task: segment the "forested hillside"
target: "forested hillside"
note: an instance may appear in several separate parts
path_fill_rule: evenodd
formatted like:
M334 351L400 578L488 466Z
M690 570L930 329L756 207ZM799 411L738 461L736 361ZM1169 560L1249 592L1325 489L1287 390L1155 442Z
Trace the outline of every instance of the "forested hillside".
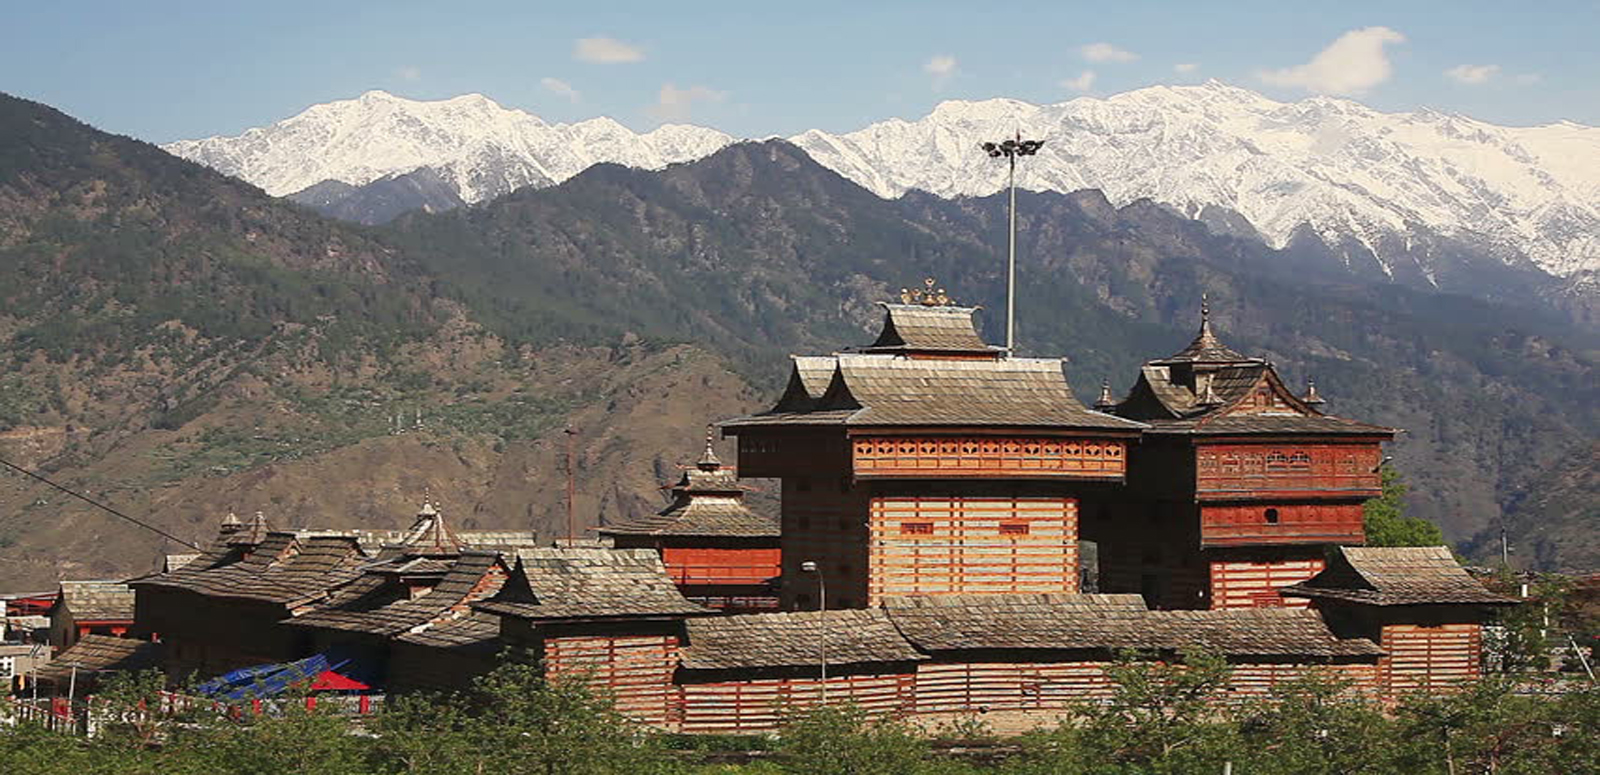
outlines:
M378 230L337 223L133 140L105 135L39 104L0 97L0 346L8 363L0 399L0 452L184 535L207 535L222 513L262 511L281 526L398 526L428 490L461 525L561 529L562 427L579 429L579 514L586 525L656 508L672 464L692 454L702 423L761 407L779 392L787 355L866 342L879 319L874 304L931 275L960 301L983 304L993 333L1003 310L1004 199L876 198L783 142L739 144L701 161L651 173L602 164L555 188L521 191L487 205L433 216L414 214ZM1114 209L1097 193L1023 195L1019 340L1026 354L1068 354L1075 386L1089 399L1103 376L1126 390L1140 361L1179 349L1192 335L1199 292L1209 291L1219 329L1234 347L1273 358L1292 380L1313 374L1336 412L1408 428L1394 449L1418 512L1439 520L1454 539L1530 512L1527 491L1595 437L1594 347L1532 313L1439 295L1318 278L1287 255L1223 237L1149 202ZM10 476L0 479L0 578L6 587L47 584L57 575L114 575L147 569L168 543ZM1583 554L1553 563L1600 563Z

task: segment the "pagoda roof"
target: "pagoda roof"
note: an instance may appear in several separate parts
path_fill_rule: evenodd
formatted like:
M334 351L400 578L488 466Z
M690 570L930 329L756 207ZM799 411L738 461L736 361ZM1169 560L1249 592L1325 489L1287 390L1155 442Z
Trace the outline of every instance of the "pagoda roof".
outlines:
M880 303L886 312L882 330L874 343L857 349L862 352L892 353L963 354L997 357L1004 349L986 344L978 334L974 317L979 307L941 306L918 304L900 304Z
M1191 364L1220 365L1225 364L1241 365L1246 364L1262 364L1266 362L1261 359L1246 356L1226 346L1213 331L1209 319L1209 303L1206 295L1202 293L1201 318L1201 325L1196 337L1189 345L1169 357L1151 362L1160 365Z
M714 449L715 426L708 426L703 453L695 466L686 469L672 489L673 503L655 515L600 527L597 532L606 535L755 538L778 538L782 533L777 519L753 513L743 502L744 489L738 482L736 472L722 464Z
M1448 604L1511 605L1519 601L1490 592L1461 566L1446 547L1342 547L1336 547L1325 570L1308 580L1281 588L1282 594L1296 597L1317 598L1371 606Z
M821 396L801 395L791 389L770 412L727 421L723 428L781 425L839 425L855 427L972 426L1071 428L1135 432L1145 427L1142 423L1087 409L1071 392L1061 359L1001 358L990 360L917 359L885 354L843 353L832 356L833 370L828 387ZM815 373L818 365L814 360L797 364L790 380L791 388L808 381L801 369Z

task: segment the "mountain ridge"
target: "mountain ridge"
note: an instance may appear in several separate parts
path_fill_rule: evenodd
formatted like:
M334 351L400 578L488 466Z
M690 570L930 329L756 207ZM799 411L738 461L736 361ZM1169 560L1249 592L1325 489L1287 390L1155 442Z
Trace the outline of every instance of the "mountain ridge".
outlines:
M225 510L264 511L280 526L401 526L428 489L462 528L517 527L561 534L563 427L578 427L578 512L585 528L653 510L676 462L698 450L705 422L771 406L789 355L868 342L882 316L875 303L931 274L963 302L1004 310L1005 196L947 199L920 192L885 201L783 141L735 144L705 159L654 171L599 164L552 188L525 188L476 208L405 215L388 227L360 228L322 217L142 143L99 133L42 105L0 98L0 316L0 353L11 365L0 392L0 452L184 536L206 533ZM1143 360L1175 351L1192 337L1200 292L1212 294L1214 323L1232 347L1273 359L1294 382L1314 374L1337 413L1409 428L1393 450L1413 486L1412 507L1464 539L1518 506L1518 496L1595 433L1594 344L1527 309L1295 270L1296 257L1223 235L1149 200L1117 208L1101 192L1021 193L1019 341L1024 353L1068 355L1074 387L1089 401L1102 376L1122 391ZM160 542L14 478L0 477L0 578L46 582L62 572L103 577L146 569Z
M1019 185L1034 190L1102 189L1118 206L1146 197L1198 218L1208 209L1229 210L1275 248L1312 235L1346 263L1371 264L1364 270L1424 286L1439 284L1455 254L1465 250L1523 271L1560 278L1600 269L1600 130L1567 121L1532 127L1506 127L1432 109L1386 114L1349 100L1317 96L1289 104L1213 80L1198 86L1152 86L1103 98L1083 97L1043 106L1008 98L944 101L918 120L892 118L840 135L813 129L788 138L822 163L887 199L916 188L947 197L991 194L1004 184L1003 168L976 152L974 138L997 137L1018 129L1049 140L1041 154L1020 166ZM329 179L361 186L388 175L430 166L457 185L463 201L475 204L525 185L552 185L601 160L649 169L704 156L734 140L714 130L672 124L639 136L607 118L554 126L522 111L506 110L479 94L426 103L371 91L360 98L317 105L288 120L240 136L171 143L165 148L285 195ZM320 152L305 140L343 136L352 120L368 134L398 131L379 120L395 111L415 122L446 122L452 138L470 135L458 125L464 116L483 124L485 139L452 144L449 159L379 142L353 158L311 165ZM516 132L545 133L560 130L572 135L562 143L520 143ZM573 142L603 146L586 161L571 154ZM349 118L353 106L368 106L378 119ZM393 157L383 166L370 161L384 152ZM459 147L476 147L476 156L458 154Z

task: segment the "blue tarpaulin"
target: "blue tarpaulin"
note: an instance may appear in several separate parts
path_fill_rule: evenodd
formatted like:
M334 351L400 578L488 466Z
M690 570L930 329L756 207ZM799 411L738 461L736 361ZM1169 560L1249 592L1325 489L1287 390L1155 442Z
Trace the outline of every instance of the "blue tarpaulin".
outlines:
M295 686L310 686L324 671L349 674L355 666L353 659L328 652L315 655L295 662L248 667L233 671L201 684L196 688L200 694L215 699L233 701L265 699L281 696Z

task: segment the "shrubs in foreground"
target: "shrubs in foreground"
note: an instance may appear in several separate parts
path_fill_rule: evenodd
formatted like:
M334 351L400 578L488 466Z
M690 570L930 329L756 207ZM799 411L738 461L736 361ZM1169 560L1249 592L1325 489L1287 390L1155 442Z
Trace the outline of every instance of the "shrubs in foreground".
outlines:
M1352 694L1347 687L1317 674L1280 686L1271 701L1226 701L1228 666L1215 657L1194 654L1183 666L1129 659L1111 668L1115 694L1105 703L1083 706L1062 726L997 741L975 720L929 734L902 720L871 718L857 707L841 705L791 714L781 732L772 738L690 738L661 735L633 724L577 684L544 682L534 666L510 661L459 695L396 699L384 712L363 722L287 704L284 714L240 722L209 712L156 720L141 710L156 705L157 677L126 677L103 692L112 720L92 739L50 733L26 722L0 728L0 771L47 775L253 773L307 773L311 775L538 773L542 775L666 774L951 775L980 772L1019 775L1103 775L1222 772L1228 762L1239 775L1414 775L1483 773L1528 774L1600 772L1600 693L1593 689L1554 698L1521 696L1504 680L1487 680L1447 696L1407 700L1389 712ZM964 743L978 743L982 758L952 753Z

